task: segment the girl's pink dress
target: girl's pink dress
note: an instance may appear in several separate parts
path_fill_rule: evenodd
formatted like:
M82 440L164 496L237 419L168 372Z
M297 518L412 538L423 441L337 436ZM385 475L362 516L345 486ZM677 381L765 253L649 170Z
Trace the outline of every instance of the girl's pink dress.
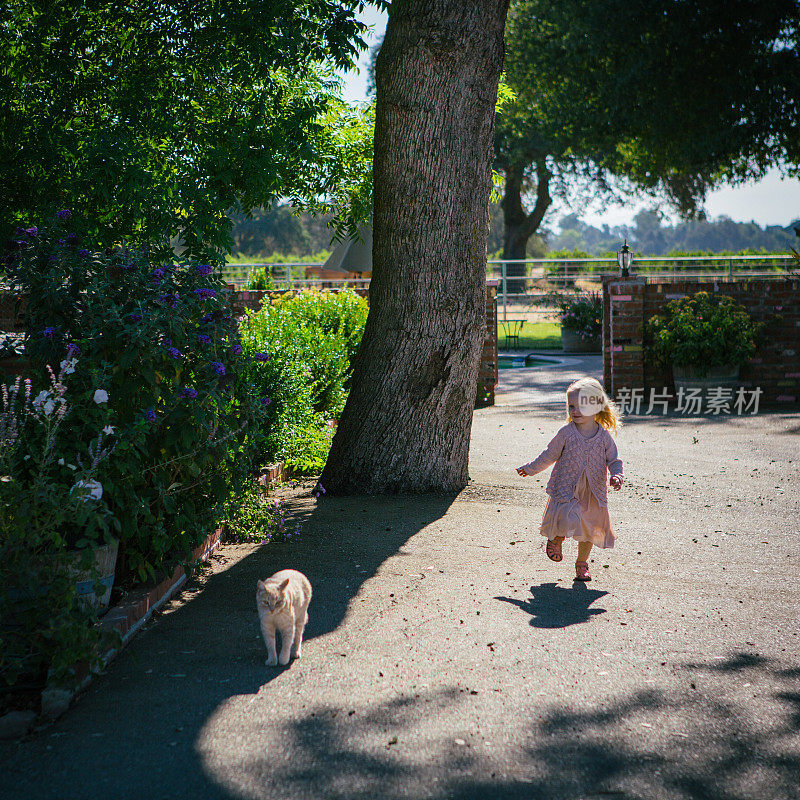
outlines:
M607 471L622 478L622 466L612 436L601 426L592 437L585 438L571 422L560 430L537 459L525 465L526 474L532 475L542 471L552 464L556 464L547 486L548 498L539 532L550 540L560 536L578 541L587 541L600 548L613 548L616 539L608 513L606 485Z

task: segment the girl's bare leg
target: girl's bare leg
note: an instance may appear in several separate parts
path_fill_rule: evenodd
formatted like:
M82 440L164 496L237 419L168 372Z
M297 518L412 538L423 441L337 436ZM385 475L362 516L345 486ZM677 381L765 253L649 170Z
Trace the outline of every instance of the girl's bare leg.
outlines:
M578 551L577 562L588 562L589 556L593 546L593 542L582 541L578 541Z

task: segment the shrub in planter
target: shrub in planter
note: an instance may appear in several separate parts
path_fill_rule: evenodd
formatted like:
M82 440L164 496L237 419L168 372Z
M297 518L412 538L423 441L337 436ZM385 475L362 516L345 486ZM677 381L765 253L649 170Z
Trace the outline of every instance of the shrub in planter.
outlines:
M235 379L244 359L235 321L231 319L223 285L210 265L195 263L152 263L147 252L119 247L95 254L81 248L78 237L68 231L69 212L62 212L49 226L21 231L5 261L7 281L28 298L26 317L26 353L35 366L66 362L76 408L64 433L65 440L84 441L94 425L94 414L100 405L106 410L115 448L103 475L103 499L116 522L122 572L146 579L182 560L217 521L226 498L243 481L251 466L253 432L262 414L247 386Z
M558 295L556 299L559 309L559 317L562 330L573 334L586 344L594 344L602 335L602 298L597 292L569 297Z
M346 400L354 357L362 336L368 310L366 301L351 290L337 292L303 292L293 297L279 298L242 322L241 335L247 357L240 379L255 389L266 412L266 423L257 433L264 460L284 460L292 469L312 473L322 469L330 446L331 430L326 421L340 416Z
M645 340L650 354L661 366L676 366L691 369L700 377L706 376L711 368L722 367L738 368L752 356L763 324L753 320L743 306L732 298L725 295L712 295L703 291L692 296L670 301L661 313L648 320L645 327Z

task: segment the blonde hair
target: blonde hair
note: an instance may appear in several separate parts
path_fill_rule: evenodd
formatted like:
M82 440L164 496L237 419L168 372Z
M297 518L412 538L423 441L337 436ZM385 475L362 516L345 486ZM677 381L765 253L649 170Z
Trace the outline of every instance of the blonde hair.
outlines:
M615 402L609 398L601 384L595 378L585 377L573 382L566 390L567 398L571 392L581 390L590 390L602 398L602 410L596 414L596 420L600 425L616 434L622 425L621 415ZM567 410L567 421L571 421L571 416Z

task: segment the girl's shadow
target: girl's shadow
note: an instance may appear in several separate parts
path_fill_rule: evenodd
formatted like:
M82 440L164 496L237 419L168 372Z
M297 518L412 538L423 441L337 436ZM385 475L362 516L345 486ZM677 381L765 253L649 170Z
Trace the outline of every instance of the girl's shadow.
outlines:
M609 592L587 588L586 584L577 582L570 588L552 583L547 583L531 588L532 597L527 600L505 597L495 597L497 599L517 606L531 615L530 626L547 629L566 627L570 625L588 622L595 615L606 613L606 609L590 607L593 602Z

